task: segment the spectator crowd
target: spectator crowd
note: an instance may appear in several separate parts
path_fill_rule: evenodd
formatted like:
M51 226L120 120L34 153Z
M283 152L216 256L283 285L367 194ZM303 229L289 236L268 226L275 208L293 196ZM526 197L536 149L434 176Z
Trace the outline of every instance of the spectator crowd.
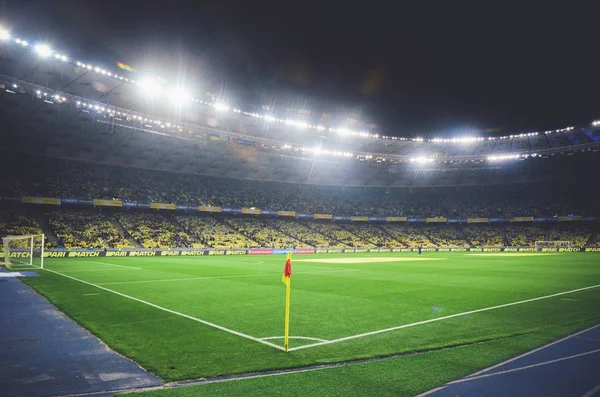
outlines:
M322 213L346 216L473 217L549 216L573 214L599 214L600 205L593 195L573 194L573 186L536 184L526 184L425 188L336 187L222 178L78 162L67 160L32 157L24 162L18 172L5 174L0 181L0 195L12 197L30 196L115 199L145 202L174 203L194 206L205 205L233 208L252 207L271 210L285 210L311 214Z

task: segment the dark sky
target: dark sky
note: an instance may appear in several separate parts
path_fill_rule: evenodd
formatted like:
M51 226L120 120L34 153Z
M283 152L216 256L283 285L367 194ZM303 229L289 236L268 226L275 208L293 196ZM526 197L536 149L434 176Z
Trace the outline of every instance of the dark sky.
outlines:
M269 1L189 1L3 0L1 22L20 32L41 35L84 59L110 62L123 61L141 70L152 70L174 83L180 81L199 90L234 92L239 99L232 102L257 104L272 98L297 98L297 106L311 106L314 112L345 112L378 123L382 133L405 136L425 133L446 134L475 130L493 133L525 132L587 123L600 116L600 15L593 9L566 7L564 1L557 9L540 2L540 6L509 6L504 2L459 8L456 2L425 2L417 7L390 1L337 2Z

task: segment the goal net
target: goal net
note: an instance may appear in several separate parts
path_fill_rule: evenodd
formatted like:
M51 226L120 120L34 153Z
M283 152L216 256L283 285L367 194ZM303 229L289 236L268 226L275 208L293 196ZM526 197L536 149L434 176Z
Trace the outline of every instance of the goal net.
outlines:
M7 236L2 238L3 244L5 266L10 269L14 269L32 267L36 267L43 268L44 245L45 241L44 234L39 235Z
M549 249L570 248L571 246L571 242L569 241L536 241L535 243L535 247L536 251L539 251L545 249Z

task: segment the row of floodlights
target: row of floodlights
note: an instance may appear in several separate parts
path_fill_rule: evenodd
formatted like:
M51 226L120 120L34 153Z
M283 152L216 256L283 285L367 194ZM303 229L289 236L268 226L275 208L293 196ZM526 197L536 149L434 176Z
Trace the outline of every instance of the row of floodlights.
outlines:
M223 103L206 102L192 97L183 87L173 87L165 90L161 83L152 78L145 78L139 81L115 74L97 66L79 61L73 61L77 66L87 70L123 81L136 84L150 97L164 93L173 103L180 105L190 102L194 102L212 106L219 112L225 112L230 110L229 106ZM305 122L288 119L281 119L271 115L263 115L256 113L247 112L237 109L233 109L233 113L238 113L248 116L263 119L268 122L277 122L303 129L312 129L323 132L327 127L320 125L312 125ZM33 50L41 57L53 57L64 62L70 61L67 56L55 51L48 44L35 44ZM342 136L350 136L370 138L379 138L380 134L373 134L363 131L356 131L345 128L328 128L329 132L336 132ZM448 139L436 138L427 141L434 143L473 143L485 140L481 137L460 137ZM488 140L507 139L536 136L538 132L531 132L499 137L489 137ZM423 142L424 138L409 138L381 136L386 139ZM0 27L0 41L7 41L12 40L10 33ZM574 129L574 127L568 127L561 129L545 131L545 135L554 132L565 132ZM16 37L15 42L24 47L31 45L25 40ZM592 126L600 126L600 120L592 122Z

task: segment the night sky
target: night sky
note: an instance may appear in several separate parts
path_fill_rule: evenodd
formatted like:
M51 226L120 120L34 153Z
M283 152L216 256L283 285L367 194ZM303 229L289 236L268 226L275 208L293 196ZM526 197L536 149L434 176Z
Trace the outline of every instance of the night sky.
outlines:
M549 5L508 7L505 2L488 5L458 7L453 1L444 6L431 2L418 7L393 2L215 1L190 1L2 0L0 23L21 33L46 38L56 48L65 48L74 56L103 63L108 67L120 60L142 71L151 71L174 83L182 83L200 92L236 94L226 98L236 105L269 103L278 106L291 98L297 106L308 106L315 112L342 113L378 124L380 133L403 136L433 134L437 136L468 133L475 130L486 135L534 131L587 123L600 117L600 16L593 9L560 7L552 9Z

